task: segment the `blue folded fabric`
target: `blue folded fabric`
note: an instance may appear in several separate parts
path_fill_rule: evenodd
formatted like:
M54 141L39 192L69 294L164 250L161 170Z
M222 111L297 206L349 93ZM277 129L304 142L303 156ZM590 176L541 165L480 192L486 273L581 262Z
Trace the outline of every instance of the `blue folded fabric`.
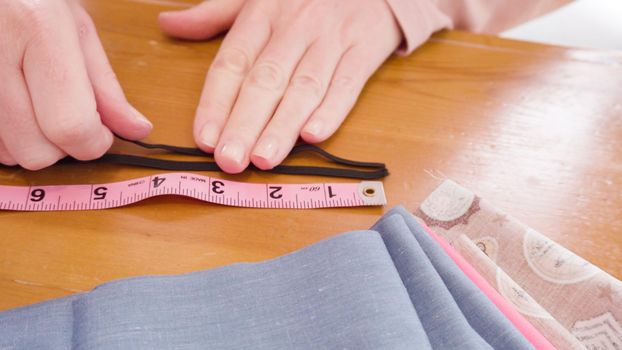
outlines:
M178 276L157 276L133 278L107 283L89 292L0 313L0 349L326 349L532 349L530 345L427 235L412 216L401 207L388 212L371 230L345 233L276 259L258 263L240 264Z
M430 281L436 285L445 284L446 292L439 287L433 298L419 306L413 301L424 325L428 323L423 319L422 313L427 307L432 317L448 319L448 315L456 315L454 304L458 306L464 318L475 332L480 335L477 346L481 346L480 338L495 349L525 349L533 347L524 337L488 298L462 271L416 220L416 218L403 207L398 206L386 213L372 229L381 233L388 247L387 237L396 237L395 232L404 231L404 224L416 240L420 248L416 248L417 244L409 244L410 249L424 252L437 275L431 273ZM427 332L434 347L440 349L457 348L472 348L464 344L472 344L473 338L462 329L464 324L463 318L450 316L453 327L449 326L450 321L443 321L447 332L454 332L453 339L454 343L446 343L450 340L441 332ZM415 288L408 288L408 279L419 271L410 267L410 275L405 272L409 270L409 265L397 268L409 292ZM443 306L449 312L443 317L439 311ZM390 248L389 253L399 251L399 245L394 248ZM418 285L426 285L425 280L420 279ZM432 306L433 299L439 304L436 308ZM417 297L410 293L412 300ZM400 217L399 224L395 219ZM455 304L451 303L451 299L455 300ZM438 282L438 276L443 280ZM459 328L464 333L458 333ZM439 340L433 337L439 335Z
M391 215L384 218L372 228L381 234L391 257L410 296L411 300L434 349L457 349L461 348L474 349L493 349L490 345L471 327L437 271L409 229L401 215Z

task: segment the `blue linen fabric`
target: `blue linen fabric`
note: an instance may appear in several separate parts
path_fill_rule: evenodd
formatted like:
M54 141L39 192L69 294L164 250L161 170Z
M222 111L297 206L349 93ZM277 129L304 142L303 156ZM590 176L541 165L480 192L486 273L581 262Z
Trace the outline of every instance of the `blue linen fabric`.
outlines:
M427 332L434 349L463 348L482 347L482 339L494 349L529 349L533 347L525 338L487 297L462 271L419 223L414 216L403 207L399 206L389 210L371 229L380 232L392 257L399 251L402 255L417 256L417 267L412 263L401 264L395 257L394 261L424 326L434 324L437 332ZM409 232L417 244L409 243L395 244L391 241L398 237L397 232ZM425 268L429 275L424 278L420 277ZM465 319L471 329L465 329ZM419 295L424 292L424 288L428 289L428 294ZM451 337L446 336L447 331L453 333ZM474 337L473 331L481 337ZM425 302L415 301L423 298ZM434 291L429 285L435 285ZM432 265L431 270L426 262ZM455 311L457 306L460 312Z
M457 349L461 348L474 349L493 349L490 345L471 327L436 270L400 215L393 215L383 219L372 228L380 233L397 269L432 345L436 349Z
M276 259L258 263L240 264L178 276L154 276L133 278L107 283L89 292L0 313L0 349L334 349L530 349L530 345L456 266L424 232L412 216L401 207L386 214L372 230L345 233Z

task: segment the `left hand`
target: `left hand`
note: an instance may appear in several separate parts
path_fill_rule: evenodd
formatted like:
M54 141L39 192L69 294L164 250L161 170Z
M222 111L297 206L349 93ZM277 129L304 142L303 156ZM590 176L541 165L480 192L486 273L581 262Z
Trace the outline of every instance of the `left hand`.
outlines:
M367 80L398 46L402 40L402 34L391 10L385 0L208 0L193 8L181 11L162 13L159 18L160 27L169 35L185 39L199 40L208 39L231 27L209 69L194 123L194 136L199 148L215 154L215 158L221 168L230 173L239 173L247 167L250 161L261 169L270 169L281 163L295 144L300 135L306 142L315 143L324 141L336 131L354 105Z

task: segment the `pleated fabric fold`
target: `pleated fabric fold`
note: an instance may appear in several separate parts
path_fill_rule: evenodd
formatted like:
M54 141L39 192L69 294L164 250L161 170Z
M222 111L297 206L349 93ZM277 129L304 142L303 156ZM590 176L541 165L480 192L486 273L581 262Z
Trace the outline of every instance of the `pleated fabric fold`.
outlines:
M137 277L106 283L89 292L0 313L0 349L304 349L532 349L531 345L425 232L412 215L401 207L388 212L372 229L345 233L284 256L259 263L244 263L182 275Z
M418 247L424 254L424 260L428 261L440 279L439 283L431 278L427 280L421 280L418 286L436 285L435 298L440 298L444 296L442 302L431 310L432 314L441 317L439 314L448 314L454 322L462 316L471 328L486 344L495 349L528 349L533 347L477 286L470 280L439 245L430 237L422 226L416 221L415 217L402 207L396 207L390 211L372 228L380 232L390 232L383 238L394 235L389 233L404 231L403 227L381 227L390 224L389 220L394 217L399 217L408 231L415 239L416 244L409 244L408 247ZM410 268L412 275L421 273L422 267L418 265L406 265L401 267L397 265L402 274ZM478 348L474 347L465 347L466 339L455 339L464 346L451 347L439 342L435 347L439 349L456 348ZM456 337L461 328L452 327L447 330L453 333L451 337ZM452 299L459 310L450 310L447 305L452 305ZM433 299L423 298L423 305L429 305ZM439 341L443 341L447 336L442 332ZM396 245L393 250L400 249ZM483 346L480 341L479 346Z

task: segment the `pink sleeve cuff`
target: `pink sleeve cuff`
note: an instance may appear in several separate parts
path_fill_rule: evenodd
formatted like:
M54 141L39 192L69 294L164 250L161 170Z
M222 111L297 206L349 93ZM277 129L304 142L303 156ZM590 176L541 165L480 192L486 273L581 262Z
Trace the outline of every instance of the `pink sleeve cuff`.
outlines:
M397 52L402 55L410 54L413 50L422 44L429 38L431 34L439 30L452 27L452 22L450 18L438 9L438 7L430 0L386 0L391 8L396 19L402 30L404 37L404 42Z

